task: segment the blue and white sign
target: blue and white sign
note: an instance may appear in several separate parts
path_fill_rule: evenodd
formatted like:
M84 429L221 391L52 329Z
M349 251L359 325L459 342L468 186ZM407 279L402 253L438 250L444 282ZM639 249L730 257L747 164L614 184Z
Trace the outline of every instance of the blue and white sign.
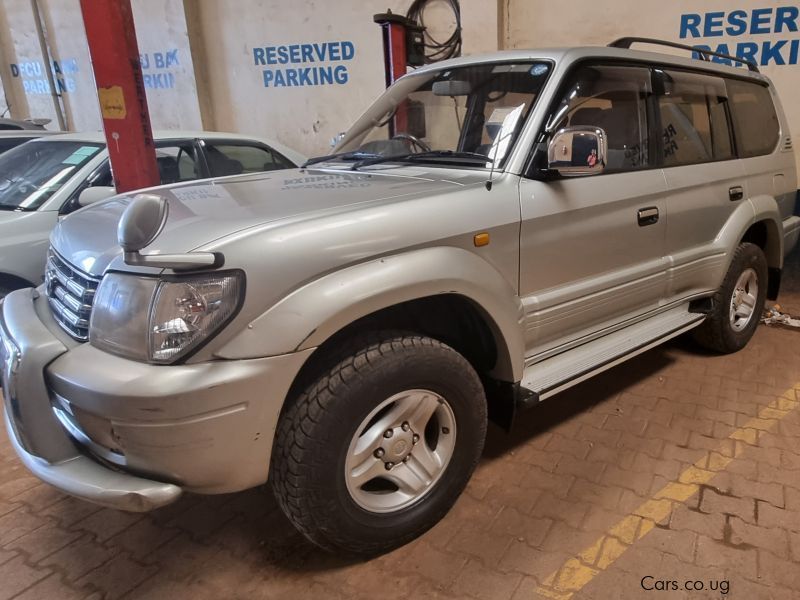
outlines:
M24 61L17 63L10 63L12 77L21 79L25 95L50 95L51 91L45 68L41 61ZM54 59L51 66L56 93L74 92L77 86L73 75L79 71L78 59L70 58L59 61Z
M356 51L354 43L350 41L330 41L321 42L253 47L253 64L258 67L267 67L262 70L263 85L268 88L334 85L343 85L349 82L348 64L355 57Z
M174 68L180 66L178 54L178 49L168 49L163 51L141 54L140 57L140 64L142 69L144 85L146 89L174 89L176 81L176 72Z
M777 7L727 10L701 13L685 13L680 16L680 38L690 40L691 45L714 51L731 55L750 61L762 66L781 65L797 65L800 52L800 36L798 36L798 21L800 21L800 9L796 4ZM734 38L734 41L721 40L717 43L697 44L691 39ZM713 61L731 65L733 61L718 57L712 57ZM735 37L749 37L748 41L735 41Z

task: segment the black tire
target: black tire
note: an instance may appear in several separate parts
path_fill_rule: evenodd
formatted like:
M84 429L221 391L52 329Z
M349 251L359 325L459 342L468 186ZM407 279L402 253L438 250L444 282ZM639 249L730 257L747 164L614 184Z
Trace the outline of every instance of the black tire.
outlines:
M743 348L752 337L760 321L766 296L768 275L766 258L761 248L751 243L742 243L736 249L728 271L720 288L712 298L712 310L702 325L695 329L694 337L697 342L708 349L721 353L733 353ZM757 287L756 304L750 319L740 331L735 330L730 317L730 307L736 284L739 278L747 269L753 269L756 275Z
M464 489L482 453L487 425L486 399L481 381L469 362L449 346L428 337L402 333L388 333L369 339L361 338L331 362L335 364L301 391L285 410L278 427L271 463L271 481L275 495L285 514L308 539L322 548L363 555L375 555L400 546L419 536L443 518ZM416 389L430 390L445 399L452 411L457 429L451 457L440 477L423 496L410 505L391 512L372 512L361 507L348 490L345 473L345 464L349 448L359 426L381 402L401 392Z

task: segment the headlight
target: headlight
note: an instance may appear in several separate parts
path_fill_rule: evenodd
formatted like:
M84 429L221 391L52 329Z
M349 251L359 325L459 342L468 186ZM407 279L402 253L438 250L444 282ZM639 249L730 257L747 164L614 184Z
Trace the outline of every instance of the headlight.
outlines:
M187 354L220 330L238 310L244 286L244 278L242 272L229 272L163 279L152 278L113 273L105 276L97 291L93 305L90 327L90 342L96 347L137 360L159 363L170 363Z

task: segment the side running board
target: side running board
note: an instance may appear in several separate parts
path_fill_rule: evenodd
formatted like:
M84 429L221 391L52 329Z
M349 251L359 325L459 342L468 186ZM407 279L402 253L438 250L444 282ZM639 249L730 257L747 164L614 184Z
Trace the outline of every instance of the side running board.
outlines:
M521 386L526 393L520 394L520 408L525 408L579 383L626 360L644 352L699 325L705 318L704 314L689 312L686 305L665 312L537 363L531 365L524 370Z

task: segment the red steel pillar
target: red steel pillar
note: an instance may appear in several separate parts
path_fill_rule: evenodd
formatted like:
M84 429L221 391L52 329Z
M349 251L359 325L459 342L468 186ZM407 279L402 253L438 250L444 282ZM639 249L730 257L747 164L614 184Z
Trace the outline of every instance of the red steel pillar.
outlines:
M407 38L407 31L409 27L416 26L413 22L402 16L388 12L374 15L374 22L381 26L384 53L385 69L385 80L387 88L393 84L399 78L406 74L408 65ZM394 136L396 132L407 132L408 118L408 108L404 101L398 107L390 126L390 136Z
M155 156L155 150L143 80L130 0L80 0L81 7L92 63L106 139L117 191L121 193L159 184L160 179Z

